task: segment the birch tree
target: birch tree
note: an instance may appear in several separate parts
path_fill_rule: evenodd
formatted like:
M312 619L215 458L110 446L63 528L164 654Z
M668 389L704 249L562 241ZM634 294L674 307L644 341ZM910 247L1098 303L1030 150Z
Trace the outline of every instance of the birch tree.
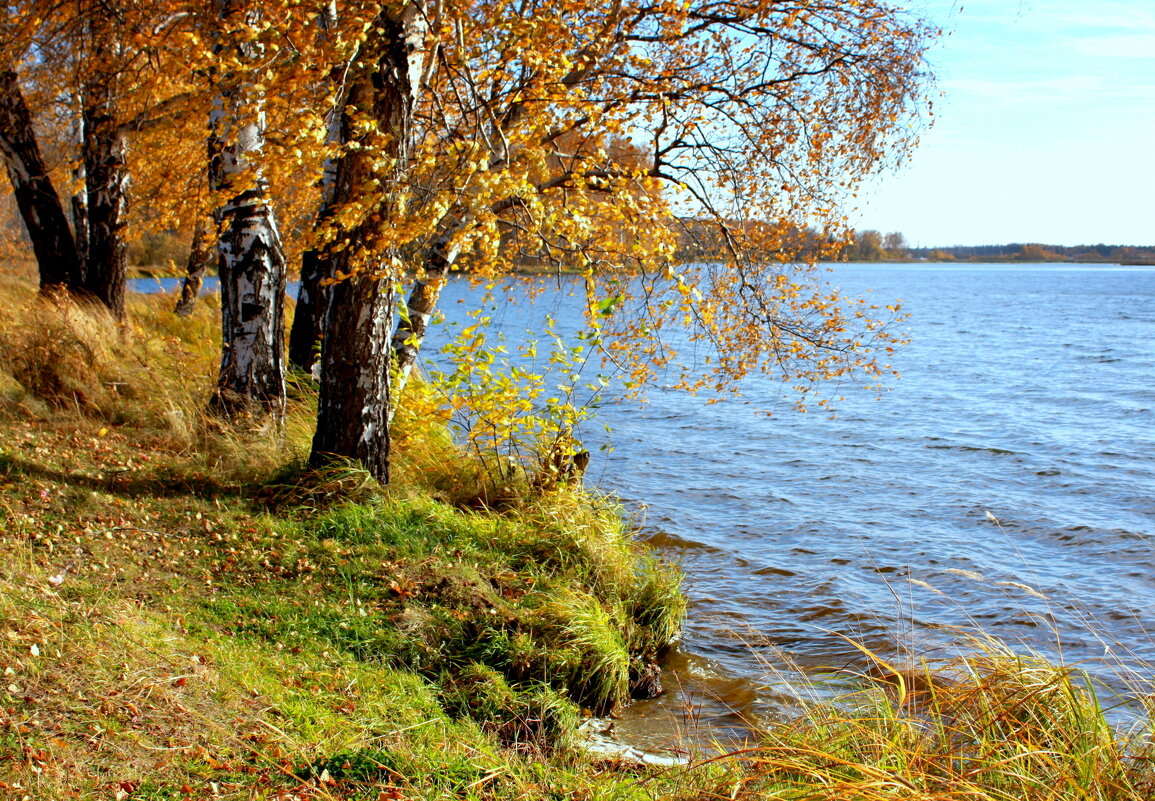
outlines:
M219 379L212 406L227 416L257 412L281 416L285 404L284 325L285 258L273 208L268 201L266 181L256 161L264 143L263 90L251 70L261 48L256 36L260 8L234 0L217 0L220 28L214 50L220 57L216 83L217 93L209 119L209 187L225 199L214 213L218 229L218 268L221 290L222 330L222 355Z
M750 372L764 371L809 396L825 378L875 380L886 375L894 309L872 307L828 289L813 262L846 239L842 205L865 178L899 161L916 141L926 82L923 53L935 31L884 0L829 3L818 0L691 0L684 2L537 0L341 1L332 31L317 35L329 2L114 3L100 20L75 13L98 5L23 0L20 37L37 42L34 83L52 87L40 97L81 97L89 230L106 241L90 245L113 265L124 235L125 160L131 143L135 192L152 191L152 217L191 233L199 201L195 180L211 176L222 287L223 357L214 405L225 414L280 413L284 403L283 292L287 251L314 253L299 312L306 361L321 334L322 382L314 462L337 456L361 460L380 478L388 474L387 407L418 358L442 288L454 271L491 281L526 266L574 271L583 278L590 346L636 387L662 380L689 390L733 391ZM0 149L18 181L40 180L32 153L13 78L0 81ZM663 336L675 327L685 330L705 365L681 362ZM210 119L208 167L195 152L189 118ZM683 265L675 253L696 238L715 260ZM283 243L274 207L289 213L296 236ZM382 359L390 351L398 386L390 387ZM40 223L61 232L60 215L47 210ZM68 242L44 232L40 241L65 252ZM313 303L322 290L333 295L327 304Z
M847 237L841 204L866 177L900 160L916 140L926 72L921 56L934 31L903 11L878 0L851 3L695 0L687 3L606 2L595 5L543 0L513 5L495 0L455 10L443 20L438 71L418 115L422 131L409 183L419 186L407 225L420 258L394 342L401 386L414 363L444 282L464 254L490 276L517 270L520 251L502 246L514 231L544 261L589 275L590 310L604 297L618 296L621 313L601 323L609 358L641 386L672 367L674 353L659 344L662 329L684 327L712 353L710 367L677 365L680 386L732 390L751 369L772 373L808 394L825 378L884 375L890 309L870 309L827 290L812 262L823 252L804 252L797 231L816 226L830 242ZM713 264L679 265L672 255L684 230L706 230L724 256ZM616 136L639 145L646 158L625 164L608 151Z
M682 388L733 391L753 369L775 375L806 397L822 380L860 374L870 381L885 375L893 309L868 307L827 289L810 260L822 256L814 241L837 242L845 233L840 202L866 177L899 159L915 141L923 78L922 52L934 31L897 9L875 0L852 4L743 2L573 4L562 0L536 0L516 5L496 1L448 4L429 20L438 49L428 81L414 85L412 148L404 181L377 181L393 210L373 250L404 254L414 275L393 338L398 391L415 361L441 289L463 256L474 275L496 276L515 271L527 250L540 261L585 274L589 313L603 354L638 387L672 371ZM708 232L724 257L714 264L680 265L673 255L684 230ZM708 366L677 364L675 352L663 345L662 331L684 327L708 354ZM645 157L626 164L609 151L615 137L636 143ZM332 316L325 325L326 340L352 330ZM606 298L622 313L601 320ZM336 267L334 293L345 281ZM798 232L813 227L820 235L800 237Z
M410 164L414 111L421 88L429 44L428 8L424 2L409 0L397 9L384 7L375 18L350 72L348 99L342 113L341 138L344 147L337 162L330 223L334 229L326 258L335 280L328 299L321 353L321 379L317 428L310 462L320 465L336 457L355 459L382 483L389 480L390 337L394 316L393 284L401 278L400 250L387 236L387 229L402 219L406 189L401 185Z
M82 279L81 264L67 218L43 157L33 126L32 116L23 94L15 69L0 70L0 148L20 214L25 224L39 268L39 285L42 293L80 288Z
M108 3L85 0L66 4L26 0L6 7L0 31L0 59L11 68L4 81L5 107L10 111L2 137L10 144L8 162L18 183L26 177L35 185L36 220L25 214L28 231L46 284L66 286L74 295L101 302L117 317L123 317L126 275L130 138L177 118L187 95L185 88L162 73L162 62L187 60L188 52L174 52L163 22L174 15L166 2L145 8L129 3ZM58 169L58 185L74 185L70 195L72 230L61 224L55 207L64 208L37 139L46 135ZM33 108L24 101L24 86L33 87L37 107ZM19 64L24 71L21 84L14 70Z
M122 125L119 98L123 92L125 46L122 40L124 23L118 4L82 3L80 27L86 77L81 94L83 172L86 190L83 213L75 216L76 221L88 224L82 235L84 246L84 277L82 287L87 294L103 303L118 319L124 317L128 251L126 238L129 174L127 162L128 136Z

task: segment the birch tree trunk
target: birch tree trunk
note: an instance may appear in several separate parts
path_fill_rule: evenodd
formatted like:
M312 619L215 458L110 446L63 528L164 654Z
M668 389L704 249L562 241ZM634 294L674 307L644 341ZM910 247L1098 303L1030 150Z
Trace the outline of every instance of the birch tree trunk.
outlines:
M85 80L81 90L81 130L87 225L84 236L83 287L87 294L103 303L117 319L124 318L128 252L125 232L127 217L129 174L127 167L127 137L119 122L119 94L124 51L120 28L119 10L113 4L106 7L89 7L84 19L85 37L88 53L85 65Z
M446 281L461 248L455 241L455 237L468 223L462 218L458 218L445 230L441 232L430 246L425 262L422 276L416 280L410 291L406 307L406 313L402 315L392 341L395 383L389 417L391 422L401 395L416 364L429 324Z
M327 249L321 244L302 253L299 285L293 322L289 334L288 357L290 365L307 374L314 375L319 369L319 343L322 335L328 301L329 289L324 280L331 275ZM337 158L329 157L324 160L321 184L321 199L314 229L321 230L332 214L337 176ZM342 143L343 110L347 99L339 89L338 95L327 119L327 144L336 146ZM323 40L332 37L338 22L338 10L334 1L323 6L318 17L318 37ZM330 76L330 84L337 86L345 79L335 71Z
M115 76L98 68L83 92L83 148L87 201L87 237L84 270L84 288L87 293L99 300L119 319L124 318L128 252L125 237L127 214L129 175L127 168L127 140L117 121Z
M323 250L307 250L302 255L299 284L293 321L289 334L288 359L291 366L309 375L316 373L319 366L319 345L321 338L330 288L323 284L323 279L329 276L329 262Z
M84 126L83 101L79 97L74 100L76 107L76 116L74 126L74 143L80 158L72 173L73 191L69 198L69 208L74 242L81 270L79 286L83 279L83 273L88 260L89 224L87 206L87 185L84 155L84 143L85 139Z
M60 198L50 179L33 127L31 114L26 104L15 70L0 70L0 148L18 207L30 239L38 265L40 291L46 293L61 289L80 291L82 282L82 267Z
M370 212L329 255L335 275L352 274L332 286L323 339L318 421L310 461L317 466L338 457L357 460L382 484L389 481L390 330L393 318L393 282L397 277L389 267L395 252L371 253L369 248L388 219L390 183L395 187L407 164L413 114L425 57L427 25L423 3L409 2L399 17L382 10L374 24L375 31L355 64L341 130L347 144L366 134L356 127L356 118L375 120L378 130L390 134L388 152L361 147L347 148L337 166L334 207L365 200L366 187L381 182L386 198L379 211ZM390 173L382 176L375 166L385 156L394 164Z
M210 188L230 198L213 213L220 233L217 246L222 308L222 356L217 389L210 405L226 417L250 414L271 414L278 420L283 416L285 401L284 350L284 295L286 283L285 262L273 209L266 200L266 184L254 161L264 142L263 94L246 77L228 74L221 76L210 119ZM236 0L217 0L223 28L217 52L234 46L245 61L253 61L259 54L255 45L238 34L225 31L231 18L241 9ZM246 19L241 30L253 24L253 19ZM225 41L225 36L234 36L234 42Z
M72 227L77 256L82 269L88 260L89 226L87 203L86 175L83 160L74 171L74 178L75 184L79 188L70 196L70 207Z
M325 279L331 276L331 265L327 250L323 245L302 253L300 280L294 317L289 337L289 363L306 374L313 374L318 366L318 344L321 338L331 289L325 283ZM317 230L325 226L333 211L337 179L337 159L330 158L325 161L322 182L322 197L316 223ZM328 136L330 144L340 144L342 136L344 98L341 98L329 119Z

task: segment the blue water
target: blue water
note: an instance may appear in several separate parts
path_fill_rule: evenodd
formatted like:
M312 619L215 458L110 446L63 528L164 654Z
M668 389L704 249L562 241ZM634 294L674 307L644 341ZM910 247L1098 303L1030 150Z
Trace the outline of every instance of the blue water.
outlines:
M692 601L690 624L668 683L682 688L640 716L689 707L718 719L774 706L764 686L779 670L862 664L864 658L847 638L885 655L949 653L959 642L955 627L966 627L1106 675L1155 661L1155 268L1042 265L841 265L830 280L852 294L870 293L881 303L902 298L912 342L892 359L903 375L883 396L843 385L838 417L793 413L774 382L759 379L748 387L746 401L715 404L674 392L651 392L648 405L611 404L588 433L596 446L602 421L612 427L613 452L596 452L587 478L626 501L646 538L683 564ZM565 318L577 305L561 298L503 312L502 325L514 337L546 308ZM755 414L755 408L772 408L774 417Z

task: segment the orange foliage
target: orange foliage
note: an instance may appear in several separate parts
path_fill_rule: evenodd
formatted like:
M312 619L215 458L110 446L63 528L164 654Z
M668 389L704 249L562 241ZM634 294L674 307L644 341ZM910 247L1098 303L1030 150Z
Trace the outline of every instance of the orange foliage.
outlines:
M223 34L258 36L266 57L254 65L212 51L221 23L210 2L171 0L55 3L24 0L9 5L0 47L35 93L40 125L58 154L59 186L68 186L76 156L70 99L89 64L84 15L110 12L124 43L117 64L122 122L130 133L134 225L186 230L217 201L205 189L204 125L216 75L235 72L264 91L267 142L261 160L291 253L377 220L379 231L361 262L380 272L379 253L406 253L407 281L424 270L426 251L439 235L448 236L467 269L490 277L516 271L527 258L587 274L592 327L600 329L604 356L630 373L638 386L652 381L673 359L659 338L670 327L685 327L711 358L706 371L682 364L676 384L727 391L752 370L764 371L808 391L819 379L883 375L893 312L842 298L825 288L819 270L798 261L823 255L797 233L811 227L832 243L845 235L841 204L863 179L901 158L913 144L925 86L924 51L936 31L882 0L839 2L759 0L522 0L390 0L395 13L414 8L428 20L427 53L405 177L389 185L365 185L318 233L312 232L322 161L338 152L326 139L326 121L342 91L342 77L383 5L365 0L336 3L336 28L320 36L318 21L331 4L304 0L262 2L262 25ZM680 265L674 260L680 229L691 225L719 243L726 257L717 263ZM388 159L390 130L357 141ZM609 318L597 311L600 298L621 297Z

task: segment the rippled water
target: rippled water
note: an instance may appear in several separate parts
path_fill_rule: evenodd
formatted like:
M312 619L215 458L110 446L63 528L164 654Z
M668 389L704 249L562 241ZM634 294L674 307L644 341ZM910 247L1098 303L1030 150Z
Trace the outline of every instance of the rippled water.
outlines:
M850 639L886 656L949 653L959 638L949 627L966 627L1108 675L1117 660L1133 666L1155 661L1155 381L1155 271L1149 268L979 265L843 265L830 279L851 293L872 292L881 301L903 298L913 342L895 357L903 376L883 398L847 387L837 418L792 413L770 381L748 388L750 402L782 409L769 419L738 403L710 405L678 393L653 393L647 406L617 405L602 410L616 449L606 458L597 454L588 476L638 508L644 536L683 563L692 604L689 628L666 684L682 689L657 703L637 705L634 720L692 710L714 734L743 715L774 709L780 695L766 689L767 680L790 665L809 668L863 665L865 659Z
M702 399L657 391L646 406L616 405L603 409L616 450L596 456L587 476L637 510L643 536L683 564L692 603L688 630L666 681L675 691L657 702L636 705L625 725L638 737L655 732L645 721L690 712L714 727L736 724L740 716L774 709L781 697L767 679L792 664L805 669L863 664L851 640L887 656L948 652L958 638L946 627L967 626L1052 656L1108 672L1113 659L1133 666L1155 661L1155 337L1155 269L1040 265L842 265L830 279L850 293L873 292L881 302L903 298L913 342L894 358L903 376L882 398L846 387L838 418L793 414L770 382L749 387L749 400L781 409L769 419L738 402L705 406ZM507 312L503 327L515 333L534 312Z
M881 400L849 393L836 419L785 412L767 420L733 404L708 406L678 395L660 395L648 408L619 407L610 412L617 448L600 474L603 484L649 507L644 529L652 541L682 556L694 605L684 650L700 657L696 674L761 679L767 665L835 666L863 661L847 637L887 655L932 652L958 639L938 627L966 625L1058 658L1107 670L1112 656L1131 664L1155 662L1155 424L1155 270L1138 268L847 265L837 268L833 280L849 291L903 298L914 342L895 358L903 376ZM717 692L739 710L760 700L729 699L708 680L694 684L697 694Z

